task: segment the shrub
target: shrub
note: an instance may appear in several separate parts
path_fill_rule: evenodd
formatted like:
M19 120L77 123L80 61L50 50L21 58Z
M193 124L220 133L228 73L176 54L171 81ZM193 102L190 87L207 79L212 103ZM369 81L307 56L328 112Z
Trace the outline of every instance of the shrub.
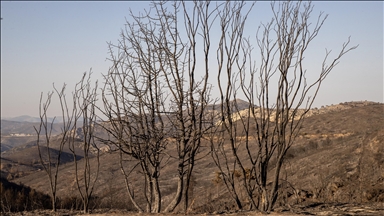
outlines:
M35 191L35 190L21 184L17 184L10 182L5 178L1 178L0 185L1 200L0 205L0 212L14 212L27 210L28 211L36 209L41 209L50 208L50 198L48 195Z

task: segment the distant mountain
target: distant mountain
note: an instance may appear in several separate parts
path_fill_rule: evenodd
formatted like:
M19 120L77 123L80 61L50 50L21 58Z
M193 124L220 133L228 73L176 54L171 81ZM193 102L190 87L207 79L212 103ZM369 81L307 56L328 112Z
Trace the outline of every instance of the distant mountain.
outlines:
M40 123L38 122L23 122L15 121L3 120L2 118L1 123L1 137L9 135L16 136L32 136L36 135L36 131L35 131L34 127L39 128ZM52 134L55 135L61 133L61 129L60 131L61 124L53 124L52 130ZM50 127L51 124L47 125Z
M36 141L36 132L34 127L39 128L40 123L36 122L19 122L15 121L1 120L1 125L0 129L1 133L1 140L0 144L1 152L7 151L14 147L16 147L32 141ZM53 124L52 129L52 136L57 135L61 133L61 129L62 125L59 123ZM42 128L42 134L44 134L44 130ZM50 124L47 126L50 127Z
M38 117L34 117L26 115L21 115L23 116L11 117L7 117L3 118L2 116L1 120L15 121L18 122L32 122L37 123L35 122L40 122L40 118ZM56 117L54 123L58 123L62 122L61 117ZM52 117L48 117L48 122L52 122L54 118Z

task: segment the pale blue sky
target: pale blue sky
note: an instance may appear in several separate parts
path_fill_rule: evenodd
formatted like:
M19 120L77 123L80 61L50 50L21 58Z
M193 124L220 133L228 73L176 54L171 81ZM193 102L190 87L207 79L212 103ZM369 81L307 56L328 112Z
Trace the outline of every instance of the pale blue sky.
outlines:
M110 64L106 59L108 55L108 47L106 42L116 42L123 27L130 7L136 13L149 7L150 2L73 2L19 2L1 1L1 68L1 117L10 117L22 115L38 116L38 105L41 92L46 92L52 89L52 83L60 86L64 83L68 84L68 95L84 72L92 68L94 74L93 78L102 81L102 74L106 73ZM324 105L337 104L341 102L366 100L378 102L383 102L383 2L313 2L314 6L313 19L321 10L329 15L308 56L319 69L318 63L324 56L325 48L332 49L336 54L343 43L351 35L351 45L359 45L358 49L346 55L325 81L314 105L318 107ZM257 2L250 18L249 29L256 29L261 21L268 21L272 16L268 2Z

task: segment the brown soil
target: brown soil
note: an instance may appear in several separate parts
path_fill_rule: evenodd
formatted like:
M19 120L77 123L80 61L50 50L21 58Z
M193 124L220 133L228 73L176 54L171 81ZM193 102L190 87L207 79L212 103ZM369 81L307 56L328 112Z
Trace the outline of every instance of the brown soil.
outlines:
M292 148L288 151L282 175L291 186L282 185L281 198L278 202L276 210L269 215L384 215L384 156L384 104L374 104L363 106L348 104L348 109L337 109L311 116L306 119L300 134ZM235 209L224 185L215 185L213 181L217 169L212 161L211 157L207 156L197 161L194 173L195 182L191 201L195 200L193 208L194 215L261 215L261 213L245 211L237 212L223 212L227 209ZM120 201L123 208L128 208L124 180L120 172L117 153L104 153L101 158L102 164L95 191L95 195L102 199L104 206L115 204ZM58 194L61 198L78 194L74 182L74 171L72 162L61 166L59 175ZM161 171L161 188L165 206L168 203L175 190L175 179L173 169L174 165L172 161ZM31 174L12 179L15 183L21 183L42 192L49 191L46 174L42 171L36 171ZM119 210L101 210L93 210L92 215L151 215ZM22 212L9 214L4 212L0 215L55 215L48 210ZM72 211L60 210L57 215L81 215L81 211ZM135 192L140 195L140 175L133 183L138 188ZM15 166L14 170L20 172L21 166ZM8 167L4 166L2 171L7 171ZM185 215L183 214L169 214L173 215ZM204 147L204 152L209 148Z
M281 215L285 216L304 215L338 215L342 216L351 215L361 216L366 215L384 215L384 203L374 203L369 204L360 205L350 204L312 204L308 206L299 206L301 205L294 206L290 209L284 208L277 208L275 211L268 214L264 214L260 212L252 211L244 211L222 212L215 212L211 214L206 213L204 214L188 214L193 216L220 215L238 215L242 216L251 215L267 215L274 216ZM0 215L9 216L35 216L33 215L50 216L52 215L57 216L70 216L74 215L105 216L109 215L118 216L130 215L131 216L149 216L153 215L166 216L181 216L186 214L176 213L161 213L157 214L149 213L140 213L122 210L112 209L113 210L102 209L98 209L93 211L89 214L84 214L80 211L66 210L60 209L55 213L50 210L36 210L27 212L5 213L0 213Z

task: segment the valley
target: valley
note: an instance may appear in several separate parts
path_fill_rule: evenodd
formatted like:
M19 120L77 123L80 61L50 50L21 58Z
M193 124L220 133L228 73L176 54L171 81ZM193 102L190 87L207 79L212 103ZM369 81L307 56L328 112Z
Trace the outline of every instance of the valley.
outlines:
M274 213L285 215L299 214L340 214L348 212L348 215L375 215L384 214L384 104L369 102L349 102L313 109L309 112L293 145L288 151L282 168L280 190ZM43 193L49 193L49 181L40 163L36 140L30 128L36 123L27 123L23 125L2 120L1 155L1 177L9 181L27 186ZM197 214L231 214L242 215L243 213L237 209L226 188L225 184L217 177L219 172L210 155L211 148L207 138L202 143L194 169L190 191L190 213ZM99 147L105 149L101 153L99 160L93 154L90 159L90 164L95 165L100 160L99 172L93 195L97 199L93 205L99 207L93 212L103 213L100 209L123 209L130 212L135 210L127 195L126 184L120 168L119 152L110 150L106 145L100 142ZM68 147L64 148L61 157L57 190L58 197L63 200L76 197L78 193L75 178L74 157L80 167L84 166L85 162L83 158L81 140L77 140L76 147L78 154L74 156ZM167 145L166 154L170 156L166 161L166 165L160 171L162 202L169 203L176 189L177 178L173 170L177 167L176 150L172 145ZM130 184L140 205L144 203L144 198L141 194L143 178L138 169L133 169L132 180ZM50 148L42 148L43 152L49 152L53 158L58 156L58 142L52 142ZM128 168L136 165L133 161L125 160L123 165ZM239 151L239 157L246 157L247 152L240 146ZM239 189L240 199L246 199L245 191ZM236 178L235 184L242 184L241 176ZM55 140L60 140L60 133L55 133ZM176 212L182 213L182 207L177 207ZM31 134L24 137L20 134ZM60 131L59 125L55 131ZM104 210L105 215L109 211Z

